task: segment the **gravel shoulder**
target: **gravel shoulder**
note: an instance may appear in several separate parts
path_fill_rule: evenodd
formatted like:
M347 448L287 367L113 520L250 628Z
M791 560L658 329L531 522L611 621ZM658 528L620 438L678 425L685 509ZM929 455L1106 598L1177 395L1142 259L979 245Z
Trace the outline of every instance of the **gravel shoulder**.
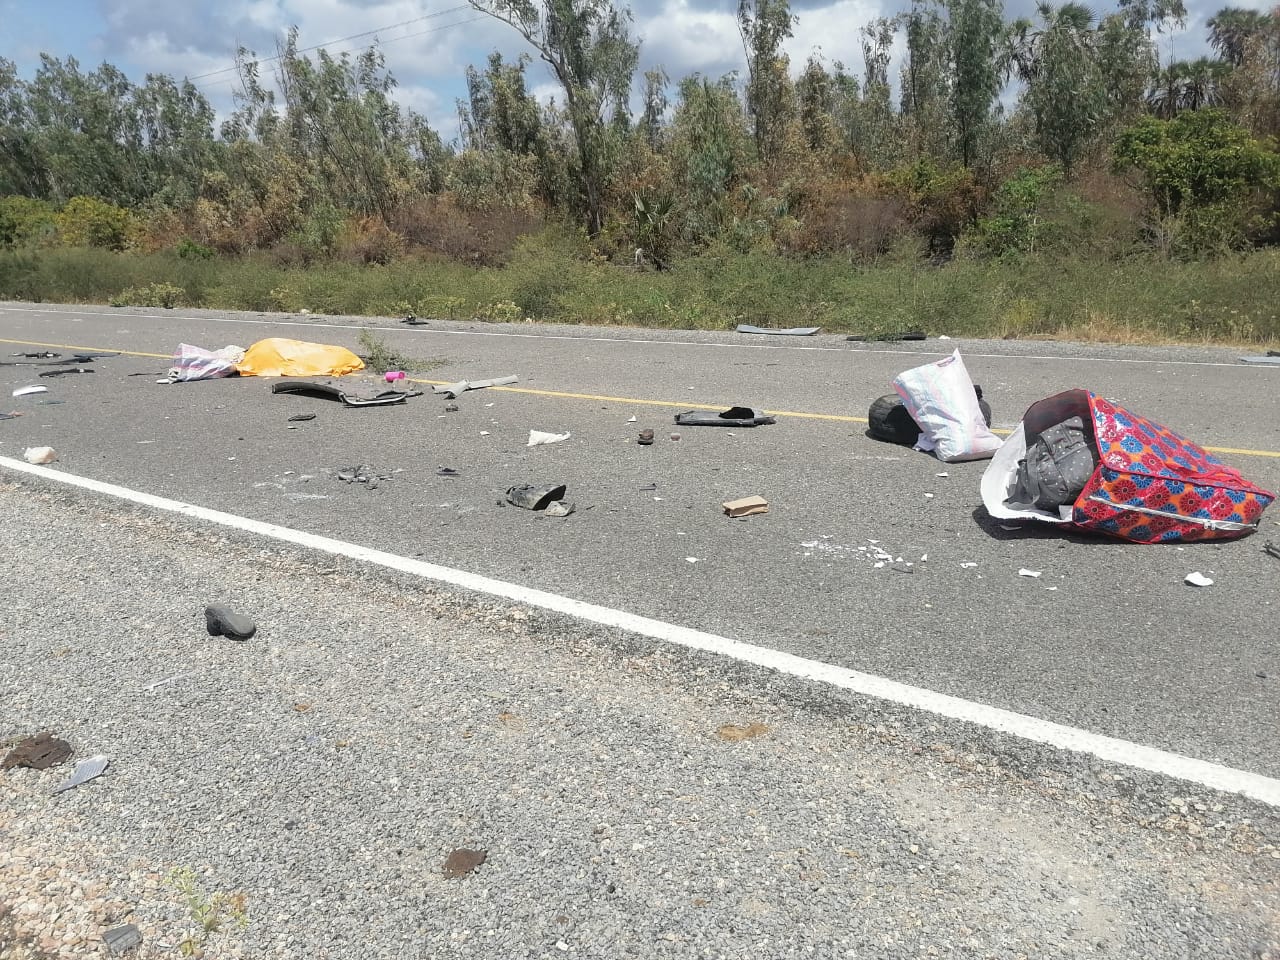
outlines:
M102 931L132 921L144 935L140 958L194 953L225 958L702 957L1280 957L1280 812L1053 752L550 616L26 482L1 485L0 741L49 730L71 742L75 759L102 752L113 764L99 780L51 798L70 768L0 771L0 958L106 957ZM245 643L206 636L201 609L215 600L253 616L260 632ZM448 877L442 866L456 848L486 851L486 860L466 876Z

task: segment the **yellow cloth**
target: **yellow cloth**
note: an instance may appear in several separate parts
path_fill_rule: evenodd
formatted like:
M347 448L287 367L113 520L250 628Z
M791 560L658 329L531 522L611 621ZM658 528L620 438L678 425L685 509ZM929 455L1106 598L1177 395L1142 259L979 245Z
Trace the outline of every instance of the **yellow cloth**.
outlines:
M244 358L236 367L241 376L341 376L364 368L364 363L358 356L343 347L279 338L269 338L254 343L245 353Z

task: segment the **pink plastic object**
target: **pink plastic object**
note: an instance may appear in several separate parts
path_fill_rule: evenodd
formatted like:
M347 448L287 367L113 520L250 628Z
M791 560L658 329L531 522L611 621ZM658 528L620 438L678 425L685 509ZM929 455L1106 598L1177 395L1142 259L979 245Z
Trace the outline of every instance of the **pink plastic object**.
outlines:
M405 379L406 374L402 371L387 371L384 375L386 382L390 383L391 382Z

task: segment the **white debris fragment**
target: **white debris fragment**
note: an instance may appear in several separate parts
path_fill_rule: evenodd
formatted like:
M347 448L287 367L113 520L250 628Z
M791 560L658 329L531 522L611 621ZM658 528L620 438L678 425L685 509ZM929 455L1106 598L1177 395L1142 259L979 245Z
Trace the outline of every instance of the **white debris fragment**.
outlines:
M928 554L927 553L923 554L922 554L920 558L920 562L927 562L928 560Z
M630 423L634 423L637 422L637 417L633 415L626 422Z
M1042 575L1042 572L1028 569L1029 568L1021 568L1018 573L1019 577L1038 578Z
M975 568L979 565L975 562L962 562L959 566L963 569Z
M924 496L925 498L930 499L934 498L935 495L932 493L925 493Z
M949 478L949 472L939 472L939 473L935 474L936 477L941 478Z
M1189 573L1185 578L1184 582L1189 585L1200 587L1206 587L1213 584L1214 580L1197 571Z
M34 385L17 389L12 392L12 396L16 398L19 397L47 392L47 387L40 385Z
M25 449L23 456L28 463L35 464L48 464L58 459L56 451L52 447L44 446L39 447L34 447Z
M699 562L699 558L690 556L685 558L686 561L690 563L695 563Z
M883 568L885 565L885 561L879 561L874 564L874 568L877 569Z
M527 446L531 447L533 446L551 444L563 441L571 437L571 432L566 432L562 434L552 433L534 430L530 430L529 440Z

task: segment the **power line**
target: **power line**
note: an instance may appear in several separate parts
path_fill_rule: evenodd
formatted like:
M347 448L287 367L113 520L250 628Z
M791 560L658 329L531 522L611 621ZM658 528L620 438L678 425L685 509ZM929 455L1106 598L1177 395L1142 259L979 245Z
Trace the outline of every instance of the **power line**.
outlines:
M469 4L461 4L438 12L404 20L396 23L329 41L298 49L295 53L308 52L340 43L375 35L385 30L389 30L471 8ZM238 69L238 64L186 78L192 81L227 73ZM255 58L256 63L268 63L283 58L283 53L274 56ZM399 39L407 39L436 31L429 30L393 39L387 43ZM461 23L469 23L482 17L476 17ZM451 24L437 29L445 29L449 26L455 26L460 24Z

